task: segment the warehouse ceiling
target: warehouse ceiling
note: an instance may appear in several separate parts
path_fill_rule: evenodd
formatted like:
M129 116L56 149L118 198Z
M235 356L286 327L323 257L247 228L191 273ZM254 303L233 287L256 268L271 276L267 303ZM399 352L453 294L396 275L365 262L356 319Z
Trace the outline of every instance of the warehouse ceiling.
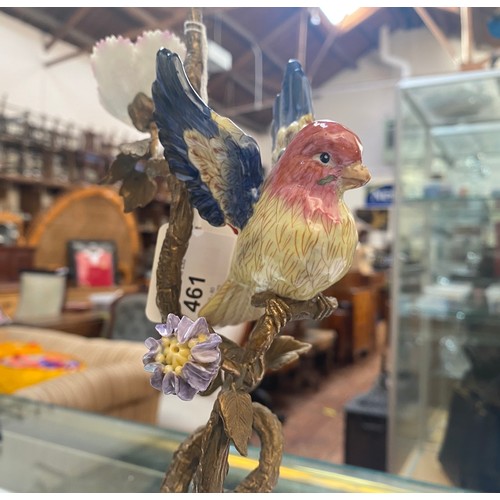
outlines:
M450 54L464 62L464 52L454 55L448 41L452 38L460 38L467 52L471 45L491 51L492 59L500 48L500 41L487 28L488 22L500 13L499 8L425 8L411 7L361 8L338 25L332 25L319 8L293 7L203 7L202 14L208 37L232 54L232 65L230 69L210 74L208 85L210 104L216 111L258 131L266 129L271 122L273 100L280 87L284 67L291 57L301 60L314 89L346 69L354 69L361 57L378 48L380 27L387 26L390 31L405 30L426 26ZM84 53L90 53L95 42L109 35L122 35L133 40L145 30L167 29L182 37L184 22L188 17L190 8L93 7L1 7L0 11L17 18L45 32L45 50L49 53L61 40L75 46L65 55L49 59L47 65L62 64Z

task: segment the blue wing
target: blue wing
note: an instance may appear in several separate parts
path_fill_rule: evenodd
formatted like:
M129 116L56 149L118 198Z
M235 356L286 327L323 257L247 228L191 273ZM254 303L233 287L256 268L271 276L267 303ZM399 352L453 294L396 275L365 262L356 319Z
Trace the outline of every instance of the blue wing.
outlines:
M253 138L245 134L229 119L219 116L205 104L192 87L187 77L182 63L178 55L162 48L157 54L157 75L152 87L152 92L155 108L154 117L159 129L159 138L164 148L164 153L172 172L185 183L189 192L191 202L198 210L201 216L214 226L220 226L226 223L241 230L253 213L253 206L259 197L264 175L258 145Z
M281 91L276 97L273 109L272 135L273 163L275 163L283 151L299 130L304 126L314 120L314 115L312 101L312 93L310 84L306 76L303 71L301 64L296 60L289 60L287 64L282 82Z

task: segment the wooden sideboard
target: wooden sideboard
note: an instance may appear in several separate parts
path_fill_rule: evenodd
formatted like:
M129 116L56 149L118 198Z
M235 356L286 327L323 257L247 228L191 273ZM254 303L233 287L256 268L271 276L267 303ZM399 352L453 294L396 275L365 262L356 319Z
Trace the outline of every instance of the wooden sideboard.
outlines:
M103 336L107 319L106 313L102 312L88 311L81 311L79 312L64 312L58 316L52 317L31 318L29 320L15 321L14 325L21 325L39 328L45 328L64 332L86 337L99 337Z
M33 268L34 254L35 250L33 247L23 246L0 246L0 282L14 282L18 280L20 270L25 269Z
M19 287L17 283L0 283L0 308L4 314L12 318L16 310L18 301L19 291Z
M357 358L374 350L376 346L375 332L378 319L386 316L385 306L387 302L383 300L386 283L386 276L382 273L371 276L365 276L355 271L349 273L338 282L325 291L325 295L337 298L340 306L333 314L320 322L320 328L330 328L336 330L338 334L336 345L336 361L341 364L350 363ZM380 307L383 302L384 308Z

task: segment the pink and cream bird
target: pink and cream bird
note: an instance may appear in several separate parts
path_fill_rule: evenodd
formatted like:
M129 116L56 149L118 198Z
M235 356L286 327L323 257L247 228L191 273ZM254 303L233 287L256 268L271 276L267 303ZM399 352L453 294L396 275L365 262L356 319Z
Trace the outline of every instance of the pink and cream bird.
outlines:
M212 324L222 326L257 319L263 311L251 305L252 295L262 292L271 292L279 296L299 300L312 299L344 276L351 266L358 241L355 221L343 199L345 190L360 187L369 181L370 175L362 160L362 146L358 136L342 125L333 121L306 119L309 123L294 132L284 144L284 150L265 181L261 180L260 154L254 140L245 134L227 119L222 118L205 105L190 86L179 59L168 51L159 51L157 62L157 79L153 86L156 117L167 161L178 177L186 181L193 204L204 218L204 208L209 207L207 220L219 211L221 220L240 231L227 280L199 312ZM188 96L182 107L179 98L179 88Z

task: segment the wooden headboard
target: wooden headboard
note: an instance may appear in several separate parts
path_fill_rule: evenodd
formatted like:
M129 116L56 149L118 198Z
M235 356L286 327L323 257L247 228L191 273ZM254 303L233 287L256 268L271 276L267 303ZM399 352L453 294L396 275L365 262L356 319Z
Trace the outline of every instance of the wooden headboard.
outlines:
M135 216L130 213L124 213L122 198L110 187L91 186L73 190L61 196L46 210L38 214L28 229L27 239L29 245L35 247L34 266L42 268L53 269L68 266L67 249L67 242L72 239L109 240L115 241L118 251L118 268L124 284L130 284L136 279L135 270L138 258L141 251L141 245Z

